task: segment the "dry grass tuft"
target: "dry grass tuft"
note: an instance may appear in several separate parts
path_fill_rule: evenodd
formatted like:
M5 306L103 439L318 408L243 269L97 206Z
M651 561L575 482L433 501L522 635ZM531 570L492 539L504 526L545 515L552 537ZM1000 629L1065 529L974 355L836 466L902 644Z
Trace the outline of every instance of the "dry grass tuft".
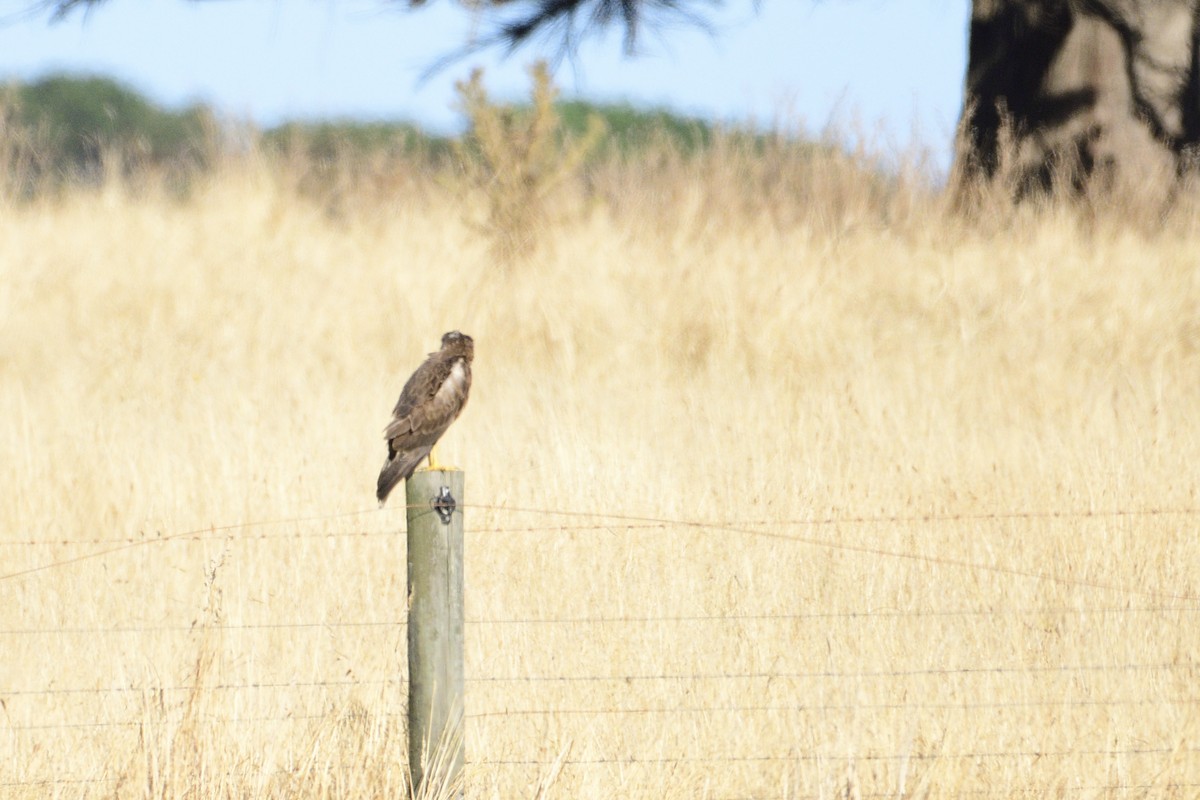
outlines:
M593 152L605 133L603 122L594 115L582 139L566 142L562 123L555 105L558 95L546 63L540 60L529 70L532 83L530 107L524 108L500 105L491 101L484 87L482 69L474 70L470 80L456 84L463 112L470 123L469 134L458 147L469 185L486 199L487 215L478 228L489 240L491 257L504 268L532 255L552 218L550 210L555 204L551 194L577 172L583 161Z

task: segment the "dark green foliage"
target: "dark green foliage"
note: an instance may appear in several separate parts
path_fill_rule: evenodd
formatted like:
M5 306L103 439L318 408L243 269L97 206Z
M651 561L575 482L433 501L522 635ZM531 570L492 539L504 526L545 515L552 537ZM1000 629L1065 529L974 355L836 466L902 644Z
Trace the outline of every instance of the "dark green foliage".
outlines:
M605 143L606 147L613 147L625 154L642 152L652 147L667 146L683 154L692 154L709 145L713 138L713 127L702 119L681 116L664 109L639 109L627 103L613 104L595 104L576 100L559 103L558 110L565 132L570 136L580 136L587 130L590 116L599 116L604 123L608 133Z
M359 122L352 120L313 122L289 122L267 131L261 137L266 150L303 156L317 161L332 162L347 158L363 159L404 157L436 163L444 163L454 150L451 138L427 134L414 124L399 122Z
M38 149L38 160L67 175L99 175L106 154L119 156L126 164L191 164L206 167L219 132L210 109L198 104L177 112L162 108L129 87L107 77L55 75L30 83L10 86L4 97L10 110L9 120L30 133ZM264 132L260 140L268 152L301 155L320 162L402 157L432 165L445 164L454 151L452 138L428 134L415 125L403 122L334 121L290 122ZM575 139L586 135L591 117L600 117L607 132L596 155L617 152L627 156L665 147L687 156L712 145L715 130L708 122L661 109L641 110L627 103L597 104L573 100L556 103L564 137ZM528 109L516 105L513 114L528 113Z
M487 162L475 126L458 138L432 135L407 122L338 120L287 123L257 134L243 125L221 125L207 107L198 104L178 111L163 108L119 82L103 77L56 75L27 84L0 87L0 195L27 197L71 183L97 184L107 177L152 175L173 191L186 192L196 177L218 166L222 158L256 152L283 164L303 192L329 205L366 187L383 197L392 196L419 174L471 174ZM768 156L785 151L802 156L824 146L781 134L761 134L748 129L721 129L703 120L660 109L641 110L627 103L594 104L578 100L560 101L551 97L539 118L556 120L542 140L548 162L537 174L580 170L587 177L608 162L659 164L686 162L732 148L751 155ZM492 136L494 147L519 144L518 132L538 117L532 103L492 105L494 119L506 119L508 128ZM463 115L469 126L478 125L478 119Z
M292 180L299 194L311 200L334 216L340 216L359 199L369 196L376 205L398 196L409 195L416 189L413 182L417 176L446 170L456 161L452 139L429 135L410 123L396 122L360 122L344 120L325 122L289 122L262 133L257 142L260 153L273 163L278 174Z
M775 132L760 132L747 127L721 127L701 118L682 115L664 108L639 108L627 103L595 104L576 100L559 103L557 107L565 137L577 138L587 132L590 117L598 117L604 124L606 136L593 155L593 161L616 154L634 158L668 152L685 158L700 155L717 147L738 147L760 155L777 152L781 149L795 148L801 152L813 153L828 149L828 145L819 144L807 139Z
M202 166L208 149L206 145L212 128L212 114L205 106L196 105L179 112L165 111L130 88L108 78L64 75L54 75L29 84L15 86L8 97L14 109L12 120L31 134L40 162L51 164L58 173L84 177L101 175L107 155L117 155L126 166L145 164Z

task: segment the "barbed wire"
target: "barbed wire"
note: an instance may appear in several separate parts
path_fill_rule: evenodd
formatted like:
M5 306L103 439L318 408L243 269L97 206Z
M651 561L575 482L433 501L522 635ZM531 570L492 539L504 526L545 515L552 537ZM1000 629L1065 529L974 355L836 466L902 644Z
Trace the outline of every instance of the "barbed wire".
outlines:
M610 531L617 527L628 530L663 529L677 527L701 528L739 526L777 526L781 527L892 524L948 524L964 522L1122 518L1200 515L1200 508L1099 509L921 513L904 515L860 515L715 521L659 518L600 511L584 511L463 503L461 507L496 512L527 513L540 515L611 519L620 524L485 527L472 529L479 533L551 533L565 531ZM90 545L132 545L224 539L249 528L323 521L425 507L414 504L371 509L367 508L324 515L313 515L217 525L170 534L159 534L149 537L76 537L64 538L44 537L0 540L0 546L32 547ZM399 531L355 531L263 533L239 537L239 541L252 542L276 539L349 538L398 535Z
M1057 698L1036 700L938 703L911 701L892 703L843 703L837 704L802 702L783 705L737 705L658 707L536 708L508 709L467 713L466 718L487 718L507 716L562 716L642 714L690 714L716 712L776 712L862 710L957 710L1063 707L1122 706L1190 704L1200 703L1200 697L1173 698L1165 697L1127 697L1121 698L1077 699ZM55 696L78 695L190 693L197 691L267 691L309 689L341 689L365 687L407 687L407 680L384 680L304 681L224 683L197 687L192 685L158 686L154 685L0 690L0 698L8 699L25 696Z
M1200 601L1200 595L1140 589L1102 581L1073 578L1016 567L983 563L964 559L827 540L816 537L759 530L754 525L771 525L777 527L820 526L843 524L924 524L992 520L1073 519L1181 515L1188 516L1200 514L1200 509L1188 507L1183 508L1047 510L947 513L927 513L910 515L829 517L778 521L762 520L732 524L700 520L673 519L608 512L584 512L569 510L464 503L464 507L495 512L526 513L573 518L603 519L629 523L756 536L846 552L961 568L1134 596L1176 601ZM190 536L242 530L254 526L285 524L346 518L380 511L376 509L361 509L347 512L213 526L143 540L127 541L101 550L14 571L0 576L2 582L108 555L148 544L185 539ZM562 526L546 526L546 530L562 531ZM395 511L409 506L399 506L390 510Z
M617 527L628 530L687 528L778 526L782 527L890 524L947 524L967 522L1027 520L1066 520L1200 515L1200 508L1095 509L925 513L889 515L854 515L774 519L716 520L674 519L599 511L585 511L463 503L463 509L614 520L617 524L513 526L504 527L488 526L471 529L478 533L552 533L564 531L610 531ZM24 539L0 539L0 546L34 547L88 545L134 545L224 539L251 528L317 522L424 507L415 505L356 510L323 515L309 515L215 525L169 534L135 537L28 537ZM362 537L399 535L397 530L355 530L250 534L237 540L247 542L287 539Z
M1189 671L1200 669L1200 662L1164 662L1137 664L1028 665L955 667L947 668L924 668L903 670L851 671L820 670L803 672L763 671L693 673L656 673L603 675L543 675L467 676L467 683L600 682L667 681L708 680L772 680L829 678L852 679L925 676L945 676L963 674L1083 673Z
M1200 789L1200 783L1184 783L1168 780L1164 780L1157 783L1126 783L1092 784L1068 786L1055 785L1053 791L1056 796L1064 794L1130 792L1144 792L1163 789L1188 790ZM20 788L109 784L120 783L126 779L114 776L89 778L52 778L21 781L0 781L0 788ZM1034 795L1040 797L1046 796L1047 787L1030 787L1008 786L982 789L955 789L952 795L956 797L1011 797L1015 795ZM885 791L862 791L855 789L853 796L859 798L897 798L897 790ZM778 796L735 795L713 797L712 800L777 800ZM824 800L829 794L797 794L789 792L786 796L792 800ZM360 772L364 769L363 765L325 766L324 770L353 771ZM287 770L278 769L277 774L289 774ZM542 762L542 766L553 766L553 762ZM477 763L468 759L467 764Z
M542 683L665 682L732 680L766 680L771 681L829 679L856 681L886 678L1000 674L1052 674L1154 672L1193 672L1200 669L1200 662L1130 664L933 668L902 670L825 671L791 672L778 670L736 672L591 675L483 676L467 676L466 683ZM407 687L407 680L399 678L372 680L346 679L335 680L223 682L198 686L191 684L163 686L150 684L97 687L56 687L0 689L0 697L114 694L209 691L274 690L392 686ZM962 703L935 703L907 702L894 707L921 709L1045 706L1161 704L1200 702L1200 697L1190 699L1134 698L1072 700L1064 699ZM675 711L693 713L709 710L786 710L798 708L824 708L818 704L801 703L787 706L726 706L683 708L528 709L476 713L467 716L494 716L504 713L519 715L543 714L668 713ZM864 704L847 707L874 708L893 708L892 704L874 705Z
M259 681L239 683L235 682L225 682L198 686L185 684L168 686L140 685L97 687L22 689L0 689L0 698L24 696L46 696L79 694L164 693L189 693L197 691L273 690L286 689L367 687L374 686L407 686L407 680L393 680L389 679L369 680L346 680L304 681L283 681L279 682Z
M470 534L637 533L690 531L759 537L840 551L992 573L1172 602L1130 605L815 610L728 614L620 615L559 617L479 618L465 621L469 626L688 625L796 622L806 620L863 620L1011 615L1085 615L1196 614L1200 596L1145 589L972 560L829 540L778 529L854 525L940 525L1002 521L1117 519L1200 515L1200 509L1186 508L1048 510L891 515L830 516L782 520L697 521L611 513L466 504L465 508L501 514L533 514L588 522L541 525L494 525L469 529ZM1117 664L1035 665L970 665L889 670L763 671L605 675L468 675L468 684L768 680L858 680L961 675L1194 672L1200 664L1179 661ZM1200 698L1121 697L952 703L850 703L751 705L527 708L486 710L466 715L473 720L524 717L580 717L634 715L757 714L808 713L856 710L977 711L990 709L1067 708L1195 704ZM31 548L89 546L101 549L0 575L1 582L148 545L173 542L228 540L250 543L299 539L362 539L397 535L396 531L358 529L341 531L257 531L251 529L345 519L380 511L373 508L331 514L237 523L144 538L77 538L6 540L0 546ZM0 690L0 698L210 691L292 692L311 689L338 690L359 687L405 687L405 680L350 680L229 682L207 685L77 687ZM752 756L708 755L650 758L631 756L554 761L516 760L471 761L480 766L562 767L576 769L597 765L657 767L697 763L760 764L778 762L846 759L845 755L790 753ZM854 755L850 760L1007 759L1129 758L1199 752L1193 748L1144 746L1127 749L1065 750L1004 750L955 753ZM0 630L5 636L175 634L201 631L197 624L37 627ZM405 626L402 620L237 623L208 626L215 631L314 630ZM132 720L98 720L20 725L0 724L0 731L27 732L184 724L185 717L156 718L151 716ZM337 719L336 710L319 713L185 719L205 724L282 723ZM74 779L62 778L50 782L0 783L4 786L72 784ZM403 716L398 714L371 714L375 717Z
M268 722L297 722L328 721L335 722L342 718L335 713L322 712L318 713L224 717L218 716L191 718L186 716L156 717L152 715L126 720L103 720L25 724L0 724L0 731L17 732L41 732L51 730L152 727L191 724L214 725L237 725ZM377 713L369 716L376 718L384 718L389 719L407 717L398 713Z
M816 703L800 702L790 705L725 705L717 706L560 708L543 709L527 708L465 713L466 719L488 719L527 716L544 717L571 716L672 715L687 715L717 713L807 713L841 711L939 711L956 710L965 711L1085 707L1118 707L1185 704L1189 705L1200 702L1200 696L1175 699L1162 698L1058 699L984 702L932 703L925 702L867 703Z
M1015 750L983 750L954 753L937 752L923 753L855 753L849 756L845 754L796 752L759 755L734 755L714 754L648 757L634 755L549 761L537 759L482 759L469 762L479 766L525 766L548 767L558 764L575 767L614 764L625 766L657 766L693 763L752 763L810 761L826 762L843 760L860 761L908 761L941 760L1012 759L1030 758L1063 760L1084 757L1138 757L1155 755L1200 753L1200 747L1174 745L1160 747L1103 748L1060 750L1035 749ZM155 727L187 724L226 725L270 722L274 723L293 722L336 721L347 717L325 712L319 713L274 715L189 717L185 715L166 718L144 716L138 719L0 726L0 730L20 732L72 729L86 729ZM397 713L369 714L369 718L398 719L406 715Z
M673 520L629 514L495 506L481 504L474 507L497 511L501 510L573 517L585 516L641 523L670 523L678 527L755 536L816 546L834 550L970 569L1058 584L1116 592L1127 595L1181 601L1200 601L1200 595L1141 590L1100 581L1068 577L1019 568L975 562L965 559L902 551L776 532L756 530L753 526L759 524L780 527L852 524L949 523L962 521L1111 518L1178 515L1193 516L1200 510L1192 507L1135 509L1029 510L978 512L927 513L911 515L846 516L787 520L740 521L736 524L717 523L700 520Z
M1037 606L1012 607L883 609L733 614L657 615L502 618L467 619L464 624L484 626L530 625L629 624L676 623L714 623L731 624L745 622L769 621L791 622L799 620L858 619L893 619L897 618L1043 615L1048 616L1092 615L1098 616L1143 614L1200 613L1200 606L1156 605L1152 606Z
M1200 601L1200 595L1140 589L1102 581L1069 577L1021 568L975 562L966 559L894 550L885 548L822 540L817 538L761 531L731 526L724 527L706 526L707 529L721 532L749 534L772 539L800 543L843 552L848 552L877 557L893 558L937 566L949 566L1079 588L1085 588L1117 593L1123 595L1174 601Z
M1157 506L1146 508L1021 509L1015 510L955 512L920 512L908 514L834 515L785 519L764 518L733 521L724 524L753 525L812 525L823 526L844 524L947 523L966 521L991 521L1010 520L1177 516L1200 516L1200 507L1187 506L1173 507ZM618 512L592 511L478 503L463 503L463 507L481 510L579 518L599 518L628 522L665 522L677 525L707 526L712 523L706 520L679 520Z
M0 545L32 547L84 545L104 545L105 549L0 575L0 582L18 578L147 545L180 542L234 539L233 534L252 527L293 524L316 521L326 521L380 512L425 507L413 505L392 507L387 509L362 509L325 515L316 515L210 526L147 538L120 538L104 537L55 539L51 537L30 538L18 540L0 540ZM293 532L281 534L264 534L238 537L235 541L247 542L309 538L361 538L396 535L395 531L373 531L358 530L345 532ZM532 531L536 527L526 527L484 529L488 533L512 533ZM593 525L573 526L577 530L596 529L611 529L613 525ZM669 527L670 521L643 524L647 528ZM554 526L556 531L571 530L572 526Z
M880 609L831 611L725 614L535 617L465 619L464 624L471 627L510 626L640 625L659 624L737 624L750 622L785 623L807 620L847 620L868 621L877 619L989 617L1000 616L1105 616L1191 614L1200 613L1200 606L1155 605L1151 606L1048 606L1011 607ZM12 628L0 628L0 636L73 635L115 635L167 633L192 634L207 630L213 632L252 632L264 630L314 630L407 627L407 620L389 620L264 622L252 623L225 623L203 626L192 622L169 625L112 625Z
M187 624L138 626L130 625L100 626L75 626L31 628L0 629L0 635L19 636L44 635L120 635L131 634L176 633L193 634L205 631L222 633L226 632L255 631L276 629L285 630L320 630L345 628L406 627L408 623L404 620L386 620L382 621L328 621L261 623L225 623L214 625Z
M828 753L798 753L755 755L728 755L708 754L692 756L662 757L644 757L634 756L576 759L566 759L560 762L531 759L502 759L474 761L473 764L481 766L497 765L549 767L559 763L563 766L577 767L616 764L623 766L657 766L696 763L764 763L775 762L904 761L1003 759L1067 759L1085 757L1140 757L1187 753L1200 753L1200 747L1140 747L1117 749L1042 750L1001 750L952 753L937 752L927 753L856 753L852 755Z
M257 520L219 525L212 525L158 536L154 538L124 541L104 549L66 559L58 560L0 575L1 582L57 568L151 544L180 540L208 533L215 536L218 532L242 531L252 527L273 525L294 524L347 518L380 511L377 509L364 509L268 520Z
M616 764L623 766L660 766L696 763L769 763L773 762L910 761L998 759L1054 759L1065 760L1084 757L1124 758L1200 753L1198 747L1137 747L1125 748L1063 750L989 750L952 753L937 752L923 753L805 753L796 752L760 755L730 755L714 754L648 757L632 755L551 761L536 759L486 759L469 761L473 766L501 766L546 767L558 765L576 767ZM287 716L154 720L105 721L81 724L77 727L133 727L181 724L230 724L266 722L302 722L327 719L326 714ZM51 724L47 726L30 726L26 729L58 728L67 726Z
M113 545L123 545L138 546L143 545L232 540L241 543L250 543L279 540L328 539L348 538L393 537L401 535L404 531L390 530L368 530L253 533L246 535L238 535L227 526L212 532L185 532L179 535L147 537L109 537L0 540L0 546L27 547L41 547ZM615 525L611 523L576 525L488 527L473 529L475 533L492 534L593 531L632 530L665 529L673 526L663 523L626 524ZM269 522L261 525L281 524Z

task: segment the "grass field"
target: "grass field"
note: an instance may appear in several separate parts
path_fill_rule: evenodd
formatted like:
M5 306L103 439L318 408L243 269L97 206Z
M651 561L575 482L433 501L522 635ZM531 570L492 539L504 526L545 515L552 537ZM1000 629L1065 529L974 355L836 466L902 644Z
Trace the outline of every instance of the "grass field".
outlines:
M568 184L533 256L501 267L491 257L474 195L438 184L407 185L331 215L262 163L230 164L182 201L110 186L0 210L0 689L0 797L398 797L405 787L403 509L375 509L372 486L385 452L380 434L404 379L447 329L476 337L475 382L469 407L444 441L444 457L467 471L467 796L492 798L1193 797L1199 793L1200 505L1200 227L1182 211L1158 234L1064 210L970 223L947 214L931 190L876 188L834 155L792 172L730 160L668 169L642 184L616 169L585 192Z

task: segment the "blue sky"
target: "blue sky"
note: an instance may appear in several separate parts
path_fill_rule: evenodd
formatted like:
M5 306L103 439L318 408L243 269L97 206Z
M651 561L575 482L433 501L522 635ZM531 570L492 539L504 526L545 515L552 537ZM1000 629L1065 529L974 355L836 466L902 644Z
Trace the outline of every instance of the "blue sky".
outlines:
M487 26L452 0L433 0L419 12L402 12L380 0L227 0L192 4L178 0L110 0L101 8L52 25L44 15L0 25L0 79L28 79L61 70L113 75L167 106L205 100L230 117L249 118L265 127L290 118L346 117L411 120L445 133L461 128L461 118L454 110L453 84L476 66L485 66L489 90L497 97L519 97L527 90L526 64L552 48L528 47L506 57L499 51L472 56L422 80L425 69ZM637 56L624 56L619 31L585 42L574 61L560 64L555 77L565 96L661 106L714 119L821 131L830 125L848 135L865 135L882 148L899 150L916 141L930 148L944 166L961 101L969 8L968 0L764 0L755 12L752 0L728 0L709 16L716 35L682 25L642 38ZM6 0L0 8L15 9L31 6L33 0Z

